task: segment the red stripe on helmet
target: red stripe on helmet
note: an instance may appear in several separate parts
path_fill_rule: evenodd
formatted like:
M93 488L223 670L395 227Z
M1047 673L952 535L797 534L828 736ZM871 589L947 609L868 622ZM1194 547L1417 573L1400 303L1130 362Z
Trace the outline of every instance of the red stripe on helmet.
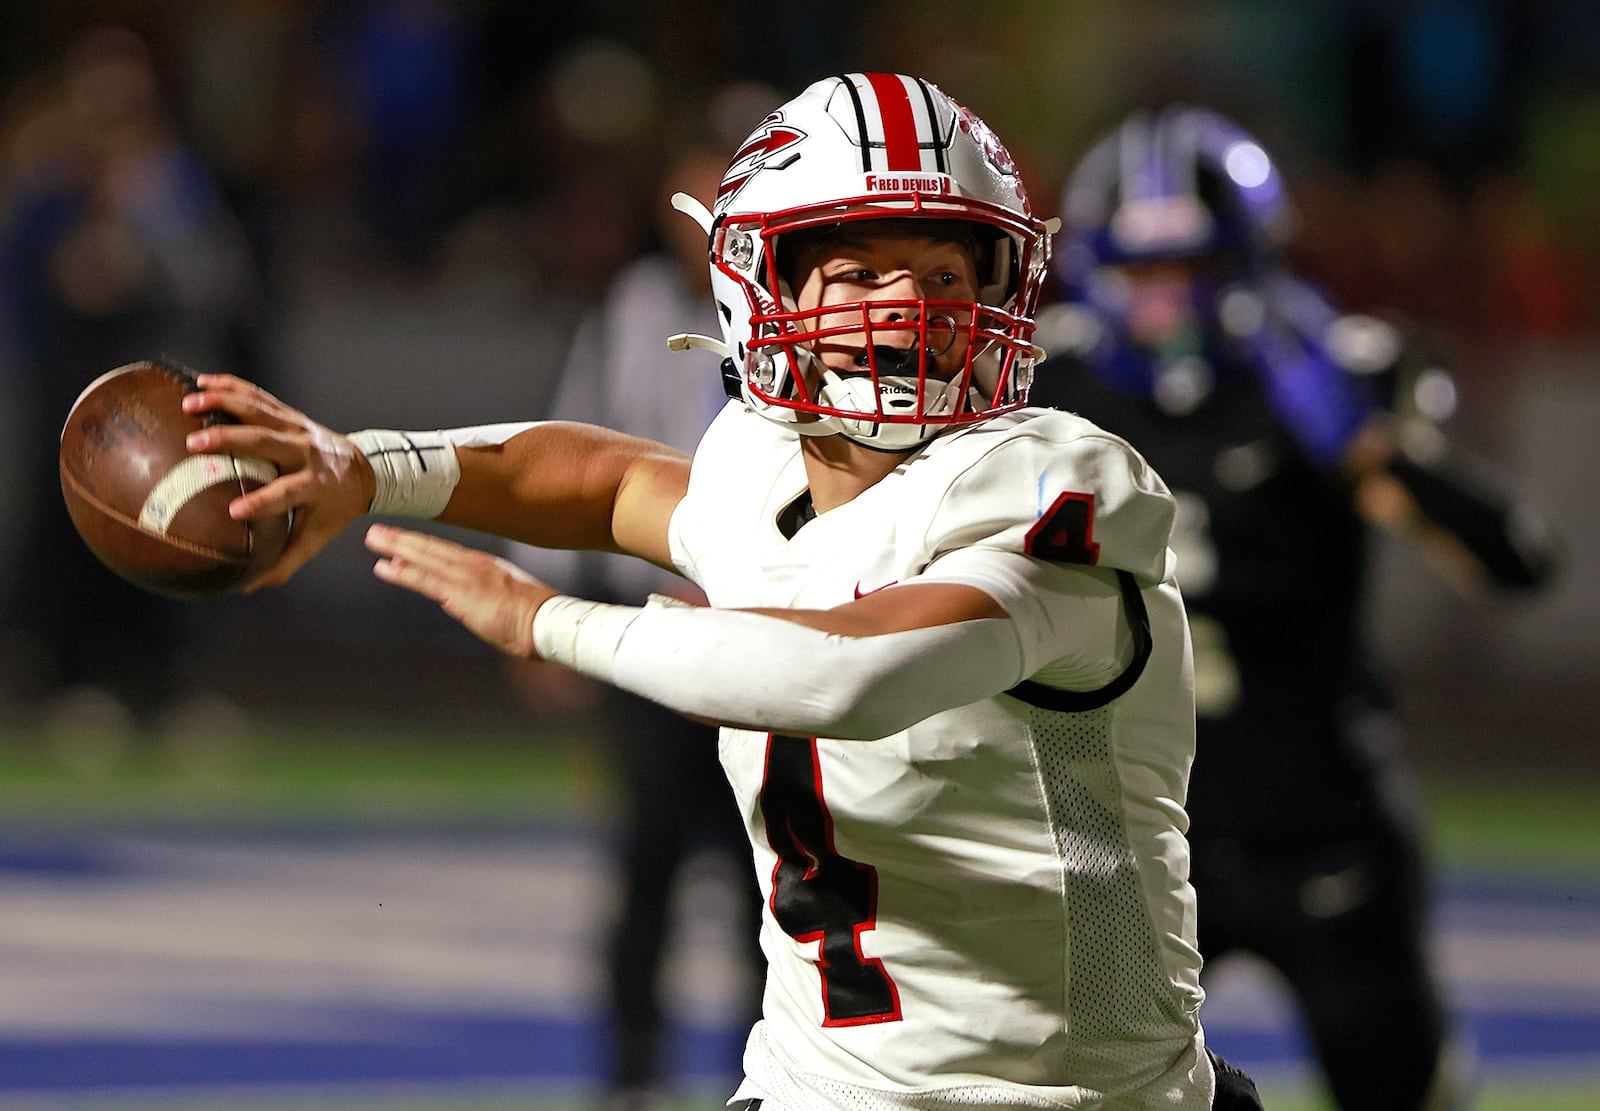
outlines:
M921 154L912 102L900 77L892 74L874 73L866 75L874 91L884 129L886 170L916 171L921 169Z

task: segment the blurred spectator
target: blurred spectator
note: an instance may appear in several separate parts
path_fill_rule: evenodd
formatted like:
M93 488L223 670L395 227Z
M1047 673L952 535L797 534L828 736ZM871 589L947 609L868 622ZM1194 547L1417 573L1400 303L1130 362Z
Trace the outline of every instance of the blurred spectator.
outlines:
M174 670L184 631L182 608L125 584L101 567L78 537L63 506L57 474L58 429L78 393L97 376L122 364L159 355L203 369L257 375L257 288L247 246L208 169L182 141L164 104L147 42L126 29L104 26L84 33L48 77L14 100L3 153L4 201L0 216L0 265L5 277L0 323L6 380L20 419L19 461L27 476L27 507L20 509L16 575L5 594L0 621L11 657L26 664L17 680L23 698L36 700L64 730L94 722L110 736L155 723L177 693Z
M396 264L424 267L432 261L441 239L478 203L469 147L482 110L483 90L477 76L485 56L479 26L467 7L444 0L362 0L358 3L329 5L319 13L315 36L338 109L347 113L353 141L353 207L361 225Z
M242 225L263 282L264 311L274 311L282 276L278 249L294 198L295 183L305 175L306 148L313 140L298 111L306 104L316 83L310 79L314 54L306 40L311 36L296 5L262 4L255 0L220 0L194 8L189 23L174 30L179 105L194 147L214 170L219 189Z
M759 1018L763 960L759 948L760 894L747 879L748 843L718 760L717 730L619 689L596 685L569 670L548 664L517 662L514 674L536 708L582 705L581 697L598 702L597 721L621 796L621 894L603 946L613 1038L604 1081L607 1111L639 1111L657 1106L673 1076L665 1039L662 970L674 933L675 896L689 859L706 849L720 857L740 946L741 1009L733 1024L742 1030ZM725 169L727 145L688 146L672 157L660 181L657 218L660 246L623 266L599 305L579 324L551 417L584 421L660 441L692 453L707 425L726 401L718 358L703 351L669 352L665 338L678 333L720 334L711 302L706 235L693 219L669 207L672 194L681 191L710 207ZM640 606L653 591L705 602L680 576L632 559L598 553L562 553L512 545L509 554L564 589L617 603ZM731 1087L741 1076L741 1044L734 1039L719 1066Z
M653 178L652 162L663 148L657 130L664 116L664 91L657 71L644 54L616 39L598 36L579 41L557 58L542 78L538 97L537 128L522 155L534 179L535 255L546 271L589 297L599 297L620 268L635 256L650 235L659 200L648 192Z
M1451 376L1404 322L1346 314L1284 265L1281 250L1296 225L1276 164L1254 138L1214 111L1182 104L1134 113L1085 154L1064 189L1057 269L1065 299L1040 311L1038 340L1049 349L1032 400L1073 410L1131 441L1173 490L1179 510L1172 541L1191 622L1198 738L1188 800L1200 946L1209 970L1231 953L1250 953L1274 966L1294 994L1335 1104L1343 1108L1446 1109L1466 1098L1466 1070L1430 949L1424 827L1390 693L1371 656L1362 620L1371 533L1382 528L1409 541L1461 590L1539 588L1552 574L1555 551L1543 524L1479 462L1467 467L1440 430L1457 401ZM1404 270L1447 254L1458 228L1424 219L1433 195L1424 183L1392 227L1406 233Z

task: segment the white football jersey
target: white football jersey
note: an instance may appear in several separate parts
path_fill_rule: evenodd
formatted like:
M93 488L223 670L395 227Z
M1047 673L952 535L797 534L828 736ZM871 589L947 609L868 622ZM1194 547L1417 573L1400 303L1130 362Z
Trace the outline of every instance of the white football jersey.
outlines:
M852 501L812 519L787 539L778 522L808 487L794 432L731 402L709 429L694 459L690 488L670 524L674 562L720 607L831 608L893 583L959 581L988 591L1013 619L1033 683L929 717L903 732L870 742L722 730L721 758L746 820L766 905L763 944L770 966L762 1020L747 1043L745 1095L764 1095L780 1111L960 1108L1209 1108L1213 1082L1197 1014L1202 998L1183 805L1194 741L1192 674L1187 624L1168 549L1174 502L1163 483L1126 442L1071 414L1030 408L943 435ZM751 658L748 682L782 689L785 659Z

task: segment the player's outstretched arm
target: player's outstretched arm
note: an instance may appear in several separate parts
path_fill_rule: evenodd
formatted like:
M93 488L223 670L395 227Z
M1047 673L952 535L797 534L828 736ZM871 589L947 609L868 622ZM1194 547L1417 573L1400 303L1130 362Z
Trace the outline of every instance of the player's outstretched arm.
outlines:
M201 375L200 391L184 399L187 412L226 412L240 423L214 425L190 437L190 451L235 451L271 461L280 477L229 505L236 519L250 519L293 510L296 524L283 556L251 588L282 584L353 520L367 512L429 518L540 546L623 552L671 567L667 524L687 488L690 457L663 445L589 425L560 422L521 423L418 433L371 430L347 435L336 433L251 383L226 375Z
M376 523L367 530L366 546L381 557L373 569L378 578L430 598L482 640L516 657L554 660L710 724L865 739L886 735L940 710L1004 690L1023 677L1024 665L1004 610L979 590L954 584L904 585L829 611L721 610L677 604L667 609L598 605L562 595L502 557L421 532ZM782 683L751 684L750 660L767 658L786 660ZM562 609L551 624L547 604ZM632 642L624 651L623 634L631 631Z
M1436 458L1412 458L1404 452L1388 428L1376 425L1357 439L1344 465L1345 474L1352 479L1356 506L1365 519L1409 541L1446 580L1464 594L1472 594L1487 583L1507 590L1532 590L1543 586L1555 575L1560 563L1560 541L1539 514L1512 493L1509 482L1484 463L1470 469L1459 464L1451 451L1441 451Z

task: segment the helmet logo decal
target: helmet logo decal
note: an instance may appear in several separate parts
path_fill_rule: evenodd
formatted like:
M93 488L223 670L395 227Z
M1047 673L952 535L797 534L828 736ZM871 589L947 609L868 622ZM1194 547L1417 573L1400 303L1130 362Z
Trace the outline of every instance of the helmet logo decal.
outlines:
M963 132L969 135L995 170L1010 181L1018 198L1026 204L1027 196L1018 169L1012 156L998 137L983 120L962 104L952 100L956 113L957 124Z
M716 204L722 206L732 199L757 172L766 169L775 170L782 169L799 157L798 151L788 159L773 164L776 157L805 140L807 136L806 132L783 124L783 113L772 113L733 156L717 193Z
M1002 174L1013 177L1017 176L1017 168L1008 150L984 121L963 105L953 100L958 126L976 142L988 161Z

